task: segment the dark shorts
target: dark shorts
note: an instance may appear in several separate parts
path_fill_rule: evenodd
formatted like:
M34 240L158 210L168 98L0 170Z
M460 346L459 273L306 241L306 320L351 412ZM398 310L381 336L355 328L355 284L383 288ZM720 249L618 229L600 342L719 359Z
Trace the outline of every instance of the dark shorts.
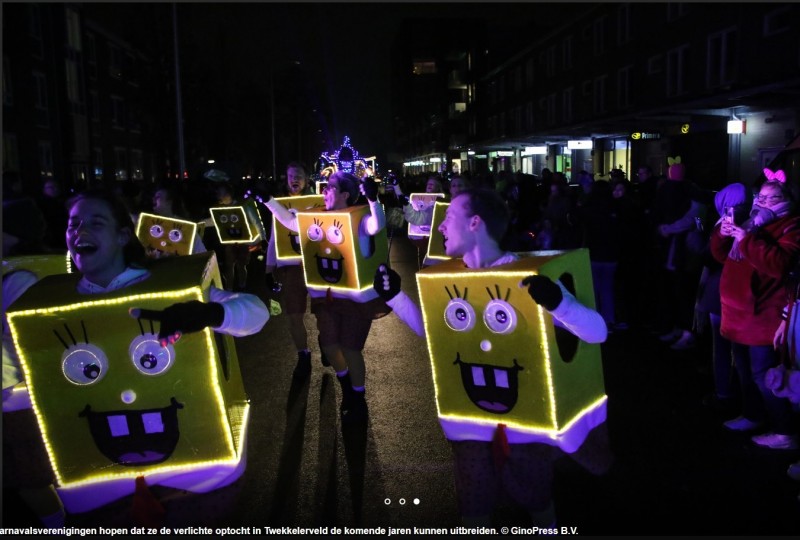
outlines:
M330 298L311 298L311 311L316 317L319 334L320 346L327 346L337 345L350 350L361 351L364 347L373 320L388 314L391 310L381 298L377 298L364 303L359 303L348 299Z
M510 456L499 472L495 466L491 443L480 441L451 441L454 463L456 491L461 515L472 517L490 515L498 503L513 503L530 512L542 511L550 504L553 494L554 461L566 455L591 473L597 475L606 474L614 460L609 444L607 425L603 423L591 431L579 449L572 454L566 454L560 448L541 443L519 444L509 444Z
M308 291L305 282L304 274L302 266L298 265L289 265L287 266L277 267L274 272L276 280L280 282L282 286L281 291L278 298L282 306L284 312L288 314L305 314L307 307Z

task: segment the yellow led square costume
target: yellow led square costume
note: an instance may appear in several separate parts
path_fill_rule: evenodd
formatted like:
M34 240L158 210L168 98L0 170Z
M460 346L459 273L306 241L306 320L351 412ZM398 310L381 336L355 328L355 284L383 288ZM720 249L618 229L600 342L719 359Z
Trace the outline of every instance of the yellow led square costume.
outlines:
M247 211L243 205L241 206L215 207L209 208L211 216L217 231L220 243L225 244L250 244L260 240L260 234L258 224L254 222L253 214ZM253 208L256 213L258 212Z
M4 275L16 270L27 270L34 273L40 278L49 275L67 273L71 272L71 262L69 252L65 251L64 253L58 254L49 254L23 255L7 257L2 259L2 274Z
M232 336L216 334L209 328L183 336L176 344L162 349L157 340L158 324L132 318L127 311L131 306L159 310L178 302L193 300L208 301L209 286L221 283L214 252L179 257L169 257L152 262L150 278L123 289L93 296L76 293L77 274L48 276L31 287L9 310L8 321L40 428L57 481L57 487L68 512L83 512L102 504L93 500L109 501L134 492L135 477L144 475L148 484L205 492L229 483L228 478L244 468L245 435L249 408Z
M419 211L423 211L430 208L436 203L437 199L444 198L444 193L412 193L409 197L410 203L415 210ZM417 224L408 223L408 230L407 232L409 236L430 236L432 225L428 224L416 225Z
M330 289L355 292L371 289L377 267L388 260L388 241L385 227L374 236L359 237L359 231L362 220L371 213L368 205L358 205L339 210L327 211L323 209L314 209L297 213L298 226L306 285L311 289L322 290Z
M566 252L557 251L524 253L519 261L485 269L468 269L460 259L452 259L421 270L417 278L427 342L435 386L438 414L448 439L491 440L498 424L505 424L509 442L542 442L559 446L568 453L577 449L591 429L605 420L605 396L600 346L582 341L564 329L555 327L552 315L531 300L526 287L518 287L521 280L534 273L574 283L576 300L591 308L595 304L587 249Z
M445 254L444 238L442 234L439 230L439 227L445 219L447 209L450 203L440 201L436 201L434 207L427 253L426 257L432 260L439 261L443 261L451 258Z
M276 256L278 260L287 261L301 261L302 255L298 233L292 231L284 226L273 215L272 220L272 233L275 237ZM303 211L315 208L324 208L324 197L321 195L307 195L303 196L287 197L274 198L292 213L296 215L298 211Z
M147 250L157 250L172 255L191 255L193 250L195 238L198 233L198 224L194 222L142 212L139 216L136 227L136 236Z

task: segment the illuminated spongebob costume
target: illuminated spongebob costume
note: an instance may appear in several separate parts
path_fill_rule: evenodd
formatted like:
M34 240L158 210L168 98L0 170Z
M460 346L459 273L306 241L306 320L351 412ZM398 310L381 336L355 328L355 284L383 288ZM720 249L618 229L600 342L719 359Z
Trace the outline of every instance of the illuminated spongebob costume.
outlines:
M127 268L105 291L73 274L47 277L28 289L7 314L12 336L21 361L33 405L66 510L76 513L86 512L133 493L136 477L144 476L147 483L201 494L233 483L244 472L249 403L243 387L232 336L249 335L259 330L269 317L265 306L255 296L231 294L218 288L219 276L214 253L168 258L154 262L150 270ZM127 308L134 306L159 310L188 299L221 303L225 313L221 327L184 335L178 343L162 348L149 321L132 319Z
M158 257L162 255L188 255L205 251L201 239L203 234L198 223L177 218L141 212L136 222L136 236L145 248L148 255Z
M514 260L510 258L490 269L466 269L460 259L447 261L417 273L417 279L434 379L440 422L449 440L493 440L498 424L504 424L509 443L539 442L557 446L570 454L580 446L589 431L605 420L606 402L599 346L562 333L554 320L569 328L587 327L590 332L597 330L597 335L584 335L590 342L605 337L605 327L594 319L596 312L580 305L593 306L592 281L585 249L572 252L541 252ZM558 308L551 313L533 303L526 289L518 286L520 280L534 273L541 273L556 281L563 274L572 275L578 298L567 292Z
M550 503L552 474L551 462L561 449L590 470L604 472L610 463L605 428L607 398L604 389L599 343L606 339L607 331L602 317L592 308L594 301L587 250L559 251L520 254L506 253L487 268L467 269L461 259L451 259L416 273L422 311L401 291L387 303L399 317L427 341L435 388L439 422L447 439L453 443L459 504L463 516L477 516L491 512L500 482L517 501L531 511L540 511ZM532 274L544 274L559 286L563 300L550 312L535 303L520 282ZM514 467L497 467L497 459L504 449L514 460ZM574 296L562 282L574 284ZM596 463L591 463L596 448L598 456ZM591 444L583 445L593 433Z

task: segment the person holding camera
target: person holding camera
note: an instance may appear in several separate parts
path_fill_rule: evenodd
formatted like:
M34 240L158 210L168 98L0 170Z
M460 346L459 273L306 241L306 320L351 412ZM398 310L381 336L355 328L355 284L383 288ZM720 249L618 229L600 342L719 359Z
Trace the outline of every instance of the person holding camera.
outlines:
M430 227L432 223L433 217L434 204L426 204L416 207L410 201L409 197L404 194L399 184L394 184L393 188L398 199L401 201L404 220L412 225ZM418 253L418 268L430 265L431 261L427 258L426 254L428 249L429 235L417 235L409 232L408 238L417 249ZM442 182L436 175L429 177L426 183L425 193L443 193Z
M741 387L741 415L723 424L727 429L739 432L763 431L750 439L758 446L774 449L796 449L799 445L795 416L788 401L773 394L765 383L766 371L779 362L772 341L780 323L785 297L783 281L800 255L800 219L795 212L795 196L786 180L769 179L761 185L748 218L741 224L731 217L724 217L711 234L710 245L712 254L723 266L720 282L721 322L720 335L730 340Z

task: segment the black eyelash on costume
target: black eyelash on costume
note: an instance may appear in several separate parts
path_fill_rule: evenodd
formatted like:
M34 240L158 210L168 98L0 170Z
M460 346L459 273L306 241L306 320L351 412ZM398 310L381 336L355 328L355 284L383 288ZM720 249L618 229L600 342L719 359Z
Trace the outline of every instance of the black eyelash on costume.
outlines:
M77 343L77 342L74 337L67 325L65 322L64 327L66 331L75 346Z
M508 288L506 293L505 300L507 302L510 296L510 292L511 290L512 289Z
M65 349L69 349L69 347L62 337L60 335L56 329L53 329L54 334L55 334L58 339L63 345Z
M447 286L445 286L446 291L451 300L454 298L452 294Z
M486 288L487 293L493 301L495 298L492 293L488 286Z

